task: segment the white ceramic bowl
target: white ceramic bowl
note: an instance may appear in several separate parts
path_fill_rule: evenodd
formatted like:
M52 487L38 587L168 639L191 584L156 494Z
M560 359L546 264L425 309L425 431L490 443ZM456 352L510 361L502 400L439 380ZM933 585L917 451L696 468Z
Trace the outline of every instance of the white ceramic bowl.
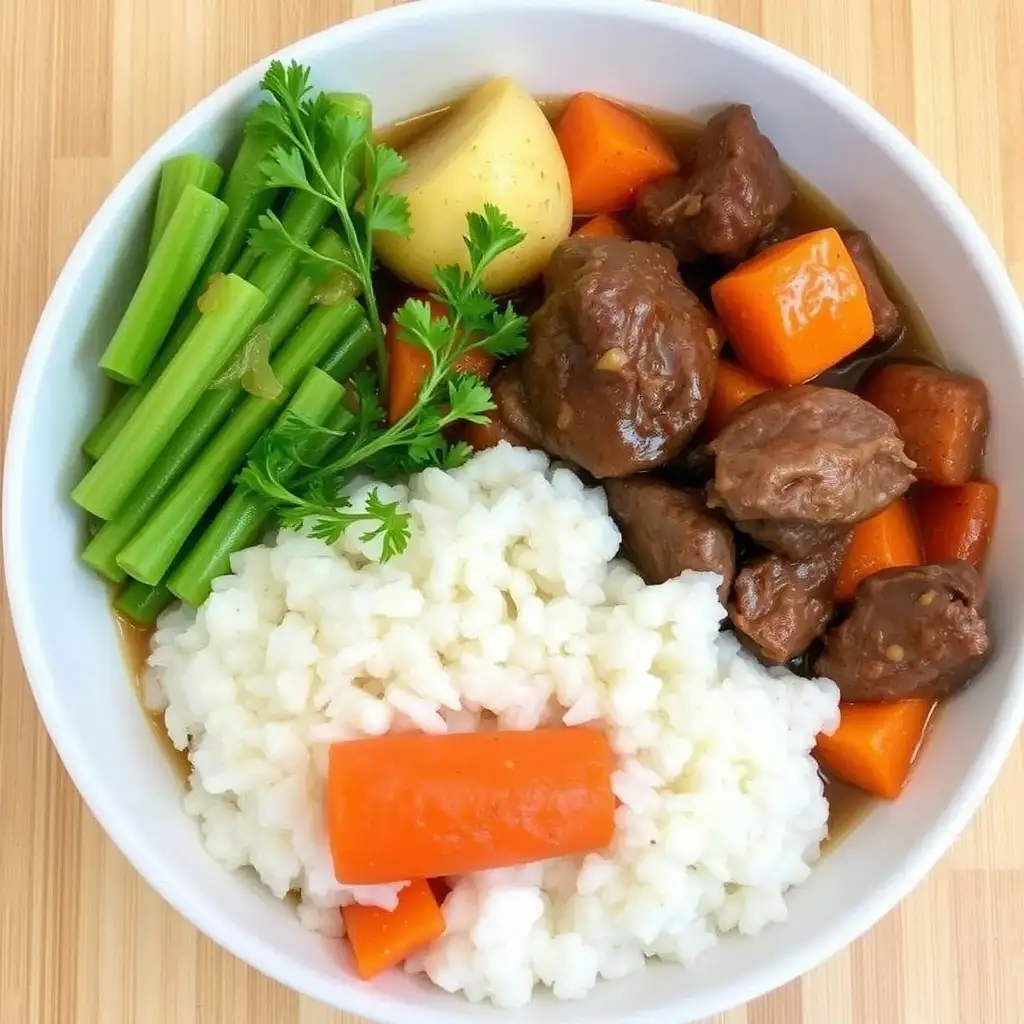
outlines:
M872 925L919 881L960 831L989 788L1017 733L1024 704L1021 642L1024 613L1024 534L1012 526L1024 517L1024 474L1015 471L1013 452L1024 452L1023 315L1006 274L978 225L939 174L896 130L837 83L791 55L725 25L663 6L605 0L432 0L343 24L297 44L281 55L312 65L317 85L369 92L381 122L407 115L453 97L488 75L510 73L540 95L589 89L667 110L702 114L727 101L748 101L785 159L867 230L917 300L950 362L980 375L989 385L994 412L987 471L1001 486L1000 521L988 565L996 655L982 676L943 713L907 792L895 803L879 805L790 898L790 919L752 939L726 939L691 971L661 965L638 977L604 985L581 1004L558 1004L545 997L519 1015L473 1005L398 973L366 986L348 973L337 946L302 930L292 912L243 876L228 874L205 853L193 823L181 810L181 782L144 719L116 639L106 592L78 560L83 518L67 496L82 467L77 444L98 413L101 391L95 364L133 280L144 249L146 216L161 160L182 149L218 154L255 100L262 64L241 74L183 117L136 164L103 205L69 258L44 311L21 378L9 438L3 508L7 578L18 637L38 706L69 773L104 828L151 885L209 936L266 974L333 1006L392 1024L454 1024L461 1021L693 1021L750 999L805 972Z

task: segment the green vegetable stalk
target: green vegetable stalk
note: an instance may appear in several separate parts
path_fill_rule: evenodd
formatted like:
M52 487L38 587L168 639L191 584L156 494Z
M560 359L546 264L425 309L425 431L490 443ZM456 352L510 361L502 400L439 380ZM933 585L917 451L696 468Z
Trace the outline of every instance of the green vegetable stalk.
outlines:
M274 290L290 277L305 251L309 252L308 241L325 224L333 209L330 203L306 191L296 190L289 196L279 222L296 245L286 249L282 248L262 255L247 279L266 293L271 302L275 299ZM367 117L365 128L369 130L369 111L368 100L359 94L335 93L326 95L337 116ZM341 165L338 156L332 152L324 158L325 172L336 178L340 176ZM328 257L323 260L329 268L347 262L347 256L341 257ZM284 187L286 182L280 181L277 185Z
M149 389L193 330L200 318L196 302L212 276L230 268L239 277L248 277L258 257L249 249L239 255L245 243L248 232L258 216L271 205L277 190L268 186L258 169L271 150L274 140L266 134L253 130L259 119L255 111L247 123L244 137L220 196L228 208L228 216L207 257L195 285L184 303L185 314L161 349L156 362L141 385L126 392L87 437L82 449L91 459L98 459L129 420Z
M229 482L250 449L274 418L278 404L269 400L248 396L155 509L144 526L119 554L117 562L129 575L151 585L161 580L205 512ZM274 374L286 394L291 394L308 370L319 362L362 314L359 304L351 299L338 306L319 307L310 312L271 363Z
M199 154L185 153L165 161L162 168L150 239L148 258L151 259L186 187L192 185L215 196L223 178L223 169L215 162Z
M244 396L240 385L206 391L126 500L117 515L105 522L88 543L83 553L83 560L95 570L115 582L123 581L125 573L117 561L118 555L143 525L160 500L182 475ZM250 334L246 344L258 335L267 357L275 351L306 314L318 284L308 273L300 270L262 323ZM316 242L315 249L332 254L344 249L340 239L332 229L324 229ZM243 352L240 348L233 361Z
M126 426L73 490L72 497L80 506L102 519L110 519L117 513L171 437L200 399L206 389L246 338L267 303L263 294L247 282L229 274L215 283L206 296L207 307L197 326L140 404Z
M175 596L162 584L152 587L131 579L115 600L115 609L137 625L143 627L152 627L161 612L173 602Z
M271 505L244 487L236 487L211 523L168 579L167 588L175 595L193 606L201 605L210 592L212 580L230 571L230 556L258 541L270 515ZM289 420L296 417L303 422L338 427L343 418L352 423L351 414L339 409L345 391L333 378L315 366L308 373L289 404L270 431L282 432L287 429ZM287 478L300 470L302 463L315 459L317 452L294 453L301 458L287 457L280 472Z
M132 384L140 383L156 357L226 218L228 210L223 202L194 185L186 186L123 317L100 361L101 370L116 380Z

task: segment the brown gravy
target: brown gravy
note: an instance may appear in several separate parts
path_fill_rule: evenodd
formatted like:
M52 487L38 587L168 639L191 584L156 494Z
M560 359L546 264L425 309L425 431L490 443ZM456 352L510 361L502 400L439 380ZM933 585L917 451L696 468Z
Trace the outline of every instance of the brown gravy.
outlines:
M139 701L155 734L183 781L187 779L191 771L191 766L186 753L177 749L172 743L165 727L162 712L151 711L147 706L145 698L145 673L150 644L154 630L138 626L115 610L114 614L120 642L125 659L133 678Z
M875 253L886 290L901 309L906 327L898 339L882 351L870 351L871 346L821 378L822 383L853 389L867 368L880 358L912 358L940 364L944 363L919 309L884 260ZM874 801L867 793L834 779L826 779L825 791L829 804L829 835L822 847L823 853L835 848L863 818ZM846 216L809 183L790 171L795 183L795 198L785 218L797 233L830 226L846 229L854 226ZM685 164L703 124L690 118L648 109L635 108L654 124L673 145ZM145 667L152 631L141 628L115 613L121 643L142 703ZM375 136L400 151L418 136L441 121L452 110L451 106L442 106L379 129ZM172 746L164 726L162 714L147 712L154 730L184 780L191 769L187 755ZM554 120L565 105L565 98L551 98L540 101L550 120Z

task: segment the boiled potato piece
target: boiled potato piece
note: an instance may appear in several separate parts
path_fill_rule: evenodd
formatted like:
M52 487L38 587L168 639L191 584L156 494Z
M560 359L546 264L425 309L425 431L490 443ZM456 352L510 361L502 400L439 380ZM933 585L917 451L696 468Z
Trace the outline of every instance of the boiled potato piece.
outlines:
M409 169L389 187L409 198L412 233L408 238L382 232L376 239L378 255L387 267L420 288L433 288L433 271L438 267L454 264L466 265L467 254L463 238L467 231L466 213L482 211L485 202L497 206L526 236L525 241L489 264L482 285L496 295L512 291L541 274L556 245L569 235L572 218L572 204L568 172L553 131L536 100L515 81L499 77L478 88L439 125L411 143L404 152Z

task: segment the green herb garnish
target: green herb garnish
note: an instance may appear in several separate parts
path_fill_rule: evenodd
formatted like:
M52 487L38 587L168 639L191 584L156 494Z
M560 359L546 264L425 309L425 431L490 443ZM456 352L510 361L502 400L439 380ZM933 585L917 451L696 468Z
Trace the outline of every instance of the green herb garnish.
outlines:
M375 337L381 380L387 380L387 353L372 277L376 265L372 238L377 232L411 233L407 197L387 191L387 185L403 173L407 164L391 147L373 142L364 119L339 113L325 92L312 99L308 68L293 62L286 68L280 61L272 61L260 85L277 103L263 103L254 113L252 131L267 133L277 142L259 167L267 188L285 188L309 193L335 208L349 252L339 258L328 256L292 236L273 211L261 215L249 239L254 252L270 255L289 250L296 250L304 267L324 277L340 270L352 276L362 289L369 321ZM331 175L329 166L340 169Z
M334 116L327 96L310 97L308 69L273 62L262 83L278 103L265 105L260 127L279 139L261 168L268 185L306 190L336 208L350 252L340 259L327 257L292 237L274 214L264 214L252 236L252 245L263 254L294 249L311 270L349 273L359 281L378 348L378 367L355 374L349 394L351 421L340 428L314 424L295 416L288 416L253 449L238 482L266 500L284 527L297 528L309 520L312 535L333 544L355 522L369 524L364 540L380 537L382 562L406 549L410 531L410 515L371 490L363 509L354 509L342 490L357 472L387 481L432 466L448 469L463 464L471 452L467 444L449 442L444 432L460 421L483 423L494 406L490 389L480 377L457 370L460 360L477 348L499 358L515 355L524 348L526 320L508 303L502 308L480 286L485 269L498 257L525 238L494 205L467 216L468 270L455 265L436 269L434 297L446 306L450 314L434 318L428 303L410 298L394 315L401 339L425 349L431 360L414 406L395 423L387 426L379 397L387 383L387 358L374 288L373 238L378 231L410 232L406 198L388 192L386 186L404 171L405 161L388 147L372 143L364 125L358 118ZM331 178L319 157L333 152L335 165L345 170ZM305 469L284 483L283 468L298 463ZM307 455L313 450L322 454L313 461Z

